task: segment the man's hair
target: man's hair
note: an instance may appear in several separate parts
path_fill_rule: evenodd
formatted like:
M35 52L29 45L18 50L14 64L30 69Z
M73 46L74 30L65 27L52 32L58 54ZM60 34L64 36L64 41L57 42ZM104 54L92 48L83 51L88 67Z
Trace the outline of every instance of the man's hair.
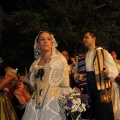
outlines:
M85 35L87 33L91 33L89 34L93 37L96 37L97 39L97 34L96 36L95 32L91 31L87 31L86 33L85 31Z

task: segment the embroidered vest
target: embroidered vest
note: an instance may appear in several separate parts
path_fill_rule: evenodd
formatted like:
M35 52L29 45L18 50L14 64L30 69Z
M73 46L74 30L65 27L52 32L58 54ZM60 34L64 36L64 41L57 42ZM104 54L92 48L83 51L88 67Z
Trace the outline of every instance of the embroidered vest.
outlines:
M105 78L103 72L104 61L106 53L106 50L104 49L96 49L96 51L94 61L94 68L96 80L97 88L98 90L102 90L106 88L109 88L110 86L110 80L105 80Z

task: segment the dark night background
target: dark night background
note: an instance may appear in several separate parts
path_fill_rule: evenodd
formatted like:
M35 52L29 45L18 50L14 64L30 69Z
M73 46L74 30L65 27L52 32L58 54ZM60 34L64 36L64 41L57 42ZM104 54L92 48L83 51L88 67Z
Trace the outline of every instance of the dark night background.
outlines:
M24 72L25 67L29 68L31 64L34 60L33 50L34 40L36 36L40 30L47 30L53 33L59 45L58 49L60 50L65 49L69 50L70 56L73 56L75 52L83 52L84 48L82 43L83 33L88 30L91 30L97 33L98 38L97 40L97 44L105 48L109 51L114 50L118 53L118 60L120 57L120 8L120 0L0 0L0 54L8 64L14 68L18 68L20 72Z

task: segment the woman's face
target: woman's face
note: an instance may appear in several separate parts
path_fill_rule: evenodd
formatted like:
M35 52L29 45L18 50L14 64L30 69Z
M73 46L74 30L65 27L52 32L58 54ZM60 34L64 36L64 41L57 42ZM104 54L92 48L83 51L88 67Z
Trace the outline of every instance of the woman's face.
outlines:
M44 33L41 33L38 40L38 44L40 47L41 51L50 51L52 47L52 38L50 34L46 32L42 32Z
M61 52L62 54L66 59L68 62L69 56L67 51L63 51Z
M114 60L116 60L117 56L115 52L112 52L111 54Z

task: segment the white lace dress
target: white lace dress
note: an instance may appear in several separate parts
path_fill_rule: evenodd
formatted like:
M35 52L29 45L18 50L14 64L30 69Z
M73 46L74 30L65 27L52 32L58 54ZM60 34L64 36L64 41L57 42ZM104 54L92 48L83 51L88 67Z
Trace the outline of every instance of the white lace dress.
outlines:
M63 56L60 53L53 56L52 55L52 59L50 63L45 65L44 67L44 71L45 71L44 75L42 79L42 81L40 81L40 90L42 90L42 91L39 98L40 100L40 107L36 107L36 96L34 93L28 104L26 107L25 113L24 114L22 120L64 120L66 119L65 114L65 112L62 106L59 105L58 101L59 97L59 93L61 93L65 94L69 92L70 92L71 88L69 86L69 68L67 64L67 62ZM40 66L37 65L40 59L37 59L32 65L30 69L31 74L30 77L30 81L31 85L35 86L35 74L38 70Z

